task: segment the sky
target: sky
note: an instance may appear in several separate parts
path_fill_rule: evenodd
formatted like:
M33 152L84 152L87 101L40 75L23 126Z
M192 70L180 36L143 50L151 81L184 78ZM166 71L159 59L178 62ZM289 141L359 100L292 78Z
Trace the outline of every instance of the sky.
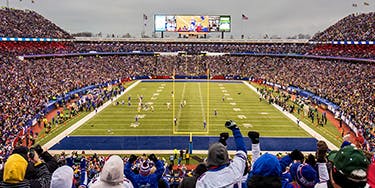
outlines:
M21 9L29 9L34 10L64 29L70 33L85 32L100 33L113 33L117 35L122 35L128 33L135 37L139 37L144 29L147 35L151 36L154 30L153 18L155 14L186 14L209 15L231 15L232 23L232 32L224 34L227 36L233 35L235 39L243 34L248 38L256 39L261 38L266 34L269 36L277 35L283 38L299 34L299 33L312 35L317 32L323 30L349 14L375 11L375 0L261 0L187 0L183 1L177 0L33 0L36 2L31 4L31 0L8 0L10 7ZM147 15L146 28L144 28L143 19L143 14ZM6 0L0 0L0 6L6 6ZM242 13L250 19L246 20L242 20ZM363 2L368 2L371 6L365 6ZM357 8L352 6L353 3L358 4ZM170 33L166 33L165 36L174 35ZM212 35L218 35L221 33L215 33Z

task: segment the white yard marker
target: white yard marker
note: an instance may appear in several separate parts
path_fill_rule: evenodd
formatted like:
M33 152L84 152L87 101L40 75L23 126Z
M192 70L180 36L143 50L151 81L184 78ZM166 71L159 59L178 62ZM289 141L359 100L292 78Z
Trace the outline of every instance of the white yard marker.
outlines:
M162 90L157 90L158 93L162 92Z
M233 102L229 104L233 105L231 106L235 106L237 104Z
M242 110L239 108L233 108L233 110L237 112Z
M227 98L227 100L233 100L233 98Z
M230 94L229 93L225 93L224 96L230 96Z
M222 90L223 93L227 93L229 91L226 90Z
M252 124L248 123L244 123L243 125L245 128L249 128L253 127Z
M246 116L244 115L237 115L239 119L246 119Z

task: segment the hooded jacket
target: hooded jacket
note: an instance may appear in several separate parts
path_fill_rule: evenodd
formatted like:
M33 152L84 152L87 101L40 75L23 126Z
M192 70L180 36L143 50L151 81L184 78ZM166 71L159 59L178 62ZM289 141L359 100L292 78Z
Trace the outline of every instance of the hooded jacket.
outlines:
M129 180L124 177L124 171L123 173L124 165L123 160L118 156L116 155L112 155L104 165L102 170L100 173L99 177L93 179L90 185L88 186L91 188L133 188L132 184Z

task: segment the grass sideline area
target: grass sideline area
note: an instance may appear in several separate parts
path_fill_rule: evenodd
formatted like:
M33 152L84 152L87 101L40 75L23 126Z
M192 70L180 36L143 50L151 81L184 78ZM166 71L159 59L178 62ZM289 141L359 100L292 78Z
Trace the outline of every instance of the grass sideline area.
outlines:
M52 126L51 132L47 134L43 133L45 132L45 128L44 128L39 132L39 136L36 140L34 145L38 144L43 145L45 144L53 138L58 135L71 126L83 118L91 112L91 111L85 112L87 111L81 111L75 116L62 123L58 124L51 124ZM123 83L123 86L126 88L133 84L136 81L129 81L131 82L127 82ZM63 110L64 115L65 114L69 112L69 110Z
M340 146L343 140L342 139L341 134L338 129L334 126L332 122L328 121L327 120L327 124L322 127L323 126L317 126L316 122L316 120L314 125L311 120L311 119L306 116L303 115L303 113L298 114L296 108L292 114L296 117L297 117L303 122L315 131L320 134L332 143L337 146ZM260 85L256 83L250 83L256 88L269 88L268 86ZM275 92L273 92L274 96L279 95L279 93ZM291 105L294 103L290 101L287 103ZM320 116L323 114L320 112L318 112L319 116Z

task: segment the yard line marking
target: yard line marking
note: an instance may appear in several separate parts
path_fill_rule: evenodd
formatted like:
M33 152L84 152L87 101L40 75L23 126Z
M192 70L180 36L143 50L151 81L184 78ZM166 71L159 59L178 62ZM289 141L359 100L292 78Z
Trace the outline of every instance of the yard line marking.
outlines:
M242 110L239 108L233 108L233 110L237 112Z
M201 89L201 85L202 84L198 83L199 90L200 102L202 114L203 121L202 124L206 119L204 111L203 101Z
M224 96L230 96L230 94L229 93L225 93Z
M218 84L218 86L223 86L223 84Z
M178 107L179 110L178 111L176 119L177 118L176 126L179 124L180 116L181 118L182 108L180 107ZM185 82L183 88L182 93L182 97L180 102L179 105L183 103L184 98L186 89L186 84Z
M153 96L158 96L160 94L158 93L154 93Z
M245 123L242 125L246 128L250 128L254 126L253 125L249 123Z
M227 98L227 100L233 100L233 98Z
M156 97L151 97L151 100L156 100L158 98Z
M158 93L162 92L162 90L157 90Z
M246 116L244 115L238 115L236 116L240 119L246 119Z
M225 87L220 87L220 89L225 90Z
M234 102L230 103L232 106L235 106L236 104L237 103Z
M227 93L227 90L222 90L223 93Z

